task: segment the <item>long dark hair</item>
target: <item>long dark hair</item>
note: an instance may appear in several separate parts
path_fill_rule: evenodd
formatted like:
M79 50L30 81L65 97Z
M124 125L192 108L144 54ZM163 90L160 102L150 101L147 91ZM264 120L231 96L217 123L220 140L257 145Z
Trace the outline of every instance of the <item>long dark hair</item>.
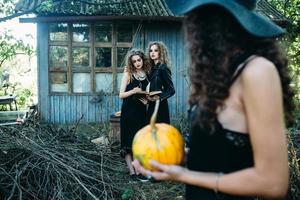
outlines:
M127 52L126 59L127 70L129 74L130 83L132 81L133 73L137 71L136 70L132 62L132 57L136 55L137 55L143 60L143 64L142 69L143 71L144 69L145 73L150 73L151 66L150 61L144 52L140 49L131 49L131 50Z
M292 98L294 94L290 87L290 78L287 71L287 59L278 46L275 38L259 38L251 35L243 29L231 14L221 7L215 6L207 6L207 7L194 10L185 18L185 27L187 38L189 42L189 47L191 58L190 78L192 89L189 100L191 104L198 104L201 110L198 115L198 122L213 129L217 118L217 108L222 108L224 105L224 101L229 95L229 89L231 85L231 80L233 73L229 67L235 59L237 52L242 53L247 53L262 56L273 62L277 69L280 77L283 91L283 97L286 122L290 122L292 117L291 113L293 109Z

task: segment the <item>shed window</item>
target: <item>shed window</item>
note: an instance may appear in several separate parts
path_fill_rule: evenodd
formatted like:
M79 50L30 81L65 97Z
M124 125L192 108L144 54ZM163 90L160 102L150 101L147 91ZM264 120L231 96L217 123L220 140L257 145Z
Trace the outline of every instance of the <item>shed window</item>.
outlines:
M89 61L90 63L89 56L90 58L89 54L90 48L82 47L74 47L73 50L73 54L72 52L73 57L72 61L73 67L90 67Z
M87 24L73 24L72 30L73 34L73 41L76 42L88 42L89 40L89 25Z
M117 42L131 42L132 40L132 27L127 24L118 24L117 27Z
M98 42L111 42L112 40L112 26L113 28L112 24L96 24L95 27L95 41Z
M59 24L51 24L50 27L50 40L53 41L67 41L68 36L67 31L67 25L66 23L63 23Z
M113 77L111 73L97 73L96 76L96 92L104 91L111 92L112 92L113 87L112 86L113 81ZM103 83L107 83L108 84L103 84Z
M112 59L112 48L95 48L96 52L96 67L102 67L107 68L112 66L111 57Z
M49 26L49 67L50 93L65 93L84 94L101 92L110 93L118 93L119 87L121 76L125 62L125 57L128 50L132 48L133 44L134 26L132 23L124 23L103 22L99 23L51 23Z
M117 67L123 67L127 64L125 63L126 61L126 55L130 48L126 47L121 47L123 48L117 48Z
M62 46L51 46L49 50L49 55L50 67L53 68L67 68L67 63L68 57L67 59L68 53L67 55L68 49L69 48Z
M76 93L84 93L91 92L91 88L90 87L91 81L90 74L88 73L74 73L73 76L73 92Z
M52 84L51 85L51 91L56 92L67 92L68 90L67 77L67 73L64 73L54 72L50 74L50 79Z

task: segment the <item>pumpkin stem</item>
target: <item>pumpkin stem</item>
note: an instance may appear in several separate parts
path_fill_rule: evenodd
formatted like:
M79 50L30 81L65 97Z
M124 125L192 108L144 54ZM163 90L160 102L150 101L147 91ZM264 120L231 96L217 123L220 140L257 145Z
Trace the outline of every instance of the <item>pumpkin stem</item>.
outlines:
M155 108L153 113L151 117L150 124L152 130L155 130L156 129L155 124L157 116L159 106L160 100L158 100L160 99L156 100L155 104Z

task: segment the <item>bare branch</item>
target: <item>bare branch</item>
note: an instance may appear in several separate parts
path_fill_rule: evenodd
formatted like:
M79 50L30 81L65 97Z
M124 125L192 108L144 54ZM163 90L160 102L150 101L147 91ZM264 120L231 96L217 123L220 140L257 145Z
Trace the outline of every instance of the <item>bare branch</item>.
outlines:
M0 23L5 21L8 20L12 19L16 17L22 16L23 15L28 14L34 11L33 10L33 9L29 10L19 13L17 13L1 18L0 19Z

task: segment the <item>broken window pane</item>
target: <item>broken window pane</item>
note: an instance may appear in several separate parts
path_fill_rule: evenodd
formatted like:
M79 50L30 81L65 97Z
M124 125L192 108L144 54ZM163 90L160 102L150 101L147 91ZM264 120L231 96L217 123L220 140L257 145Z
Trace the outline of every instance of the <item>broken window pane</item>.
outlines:
M112 40L112 24L108 24L108 23L106 24L96 24L95 27L95 41L98 42L111 42Z
M89 28L88 24L73 24L73 41L76 42L88 42L89 40Z
M74 48L73 49L73 67L89 67L89 48L79 47L81 48L78 47Z
M76 93L82 93L91 92L91 77L89 73L74 73L73 76L73 92Z
M96 48L96 67L111 67L111 48Z
M50 88L51 92L68 92L67 74L67 73L56 72L52 72L51 74L50 72Z
M49 53L49 61L50 67L57 68L55 67L60 67L67 68L67 54L68 48L63 46L50 46Z
M67 41L68 37L66 36L68 36L67 31L67 24L65 23L61 23L57 24L50 24L50 31L49 29L50 35L50 40L53 41Z
M96 87L96 92L98 92L102 91L106 93L111 93L113 90L113 77L111 73L98 73L95 75Z
M133 38L133 26L130 24L121 24L117 25L117 42L126 42L131 43Z

